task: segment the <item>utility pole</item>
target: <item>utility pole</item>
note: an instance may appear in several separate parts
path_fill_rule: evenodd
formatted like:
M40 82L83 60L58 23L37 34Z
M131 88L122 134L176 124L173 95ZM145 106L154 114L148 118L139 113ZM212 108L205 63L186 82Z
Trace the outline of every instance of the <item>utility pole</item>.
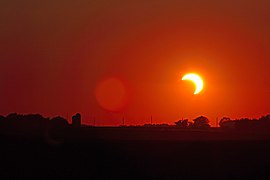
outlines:
M152 114L151 117L151 126L153 122L152 123L153 118L152 120Z

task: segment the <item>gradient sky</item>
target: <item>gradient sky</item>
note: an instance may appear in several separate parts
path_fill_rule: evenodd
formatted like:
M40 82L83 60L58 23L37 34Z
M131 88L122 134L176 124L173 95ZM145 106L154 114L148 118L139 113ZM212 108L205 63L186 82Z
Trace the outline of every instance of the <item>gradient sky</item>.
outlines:
M0 113L6 115L12 112L25 113L40 113L47 117L58 115L69 117L78 111L82 113L83 123L92 124L95 115L97 125L121 125L123 113L127 124L142 124L150 122L150 116L153 115L153 123L172 123L181 118L187 118L192 119L200 115L206 115L214 126L216 117L228 116L232 118L248 117L257 118L270 112L270 1L266 0L204 0L152 0L148 1L140 0L94 0L90 1L84 0L73 1L69 0L45 1L28 0L24 1L2 0L0 4L0 106ZM99 105L96 95L100 84L113 77L123 83L116 90L112 90L117 97L124 94L114 92L124 87L125 104L118 112L112 112ZM194 85L186 81L181 81L181 76L190 71L196 72L202 76L205 82L205 90L197 96L193 95Z

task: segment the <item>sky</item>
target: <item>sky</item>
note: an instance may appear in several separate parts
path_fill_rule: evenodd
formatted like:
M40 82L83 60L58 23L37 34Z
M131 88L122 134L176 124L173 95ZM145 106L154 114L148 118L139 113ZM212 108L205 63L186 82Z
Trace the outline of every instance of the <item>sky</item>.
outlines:
M235 118L247 117L254 118L270 113L270 78L269 74L270 62L270 1L266 0L181 0L151 0L147 1L139 0L80 0L76 1L66 0L49 1L41 0L37 1L1 0L0 5L0 114L5 115L14 112L26 114L31 113L39 113L47 117L59 115L70 119L72 115L78 112L82 113L82 120L84 124L109 125L118 125L124 123L130 125L137 125L149 123L152 115L153 123L165 123L172 124L176 121L183 118L193 119L201 115L207 116L214 126L216 118L220 119L224 116ZM194 95L194 84L187 81L181 81L181 77L188 72L196 72L203 78L205 85L204 90L199 95Z

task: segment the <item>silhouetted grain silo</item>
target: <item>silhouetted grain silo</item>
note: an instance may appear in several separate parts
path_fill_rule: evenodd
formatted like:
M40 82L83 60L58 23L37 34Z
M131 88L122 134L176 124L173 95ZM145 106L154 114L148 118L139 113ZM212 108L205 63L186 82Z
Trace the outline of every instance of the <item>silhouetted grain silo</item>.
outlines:
M81 114L77 113L76 115L72 116L72 126L75 127L80 127L81 125Z

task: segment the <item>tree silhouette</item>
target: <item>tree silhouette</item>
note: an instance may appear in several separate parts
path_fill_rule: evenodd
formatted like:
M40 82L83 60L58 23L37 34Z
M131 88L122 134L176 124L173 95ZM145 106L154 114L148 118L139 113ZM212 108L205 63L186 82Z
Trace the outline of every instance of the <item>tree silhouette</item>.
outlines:
M1 130L6 128L6 124L7 122L5 117L0 115L0 128Z
M270 130L270 114L269 114L265 116L262 116L261 119L260 117L258 121L258 125L260 129L261 130L267 132Z
M28 129L43 128L46 123L49 120L43 117L43 116L39 114L34 114L22 115L15 113L11 113L13 114L9 114L6 118L8 125L12 126L19 129Z
M6 118L5 117L0 115L0 123L3 123L4 122Z
M199 116L201 117L198 117L192 121L194 121L194 123L193 127L198 128L209 128L210 127L208 118L203 116Z
M179 127L188 127L189 126L188 119L183 119L185 120L180 120L176 122L175 123L176 126Z
M232 120L228 117L223 117L219 122L219 126L222 128L227 129L231 129L235 128L235 120Z
M18 120L22 118L22 115L20 115L16 113L12 113L6 116L6 118L10 121L14 121Z
M222 127L223 125L223 123L228 122L230 122L232 120L228 117L223 117L219 122L219 126Z
M261 121L265 123L270 123L270 114L269 114L265 116L262 116L260 119L259 117L259 121Z
M62 117L58 116L53 118L49 121L49 122L50 127L53 128L64 128L68 126L69 125L67 120Z

